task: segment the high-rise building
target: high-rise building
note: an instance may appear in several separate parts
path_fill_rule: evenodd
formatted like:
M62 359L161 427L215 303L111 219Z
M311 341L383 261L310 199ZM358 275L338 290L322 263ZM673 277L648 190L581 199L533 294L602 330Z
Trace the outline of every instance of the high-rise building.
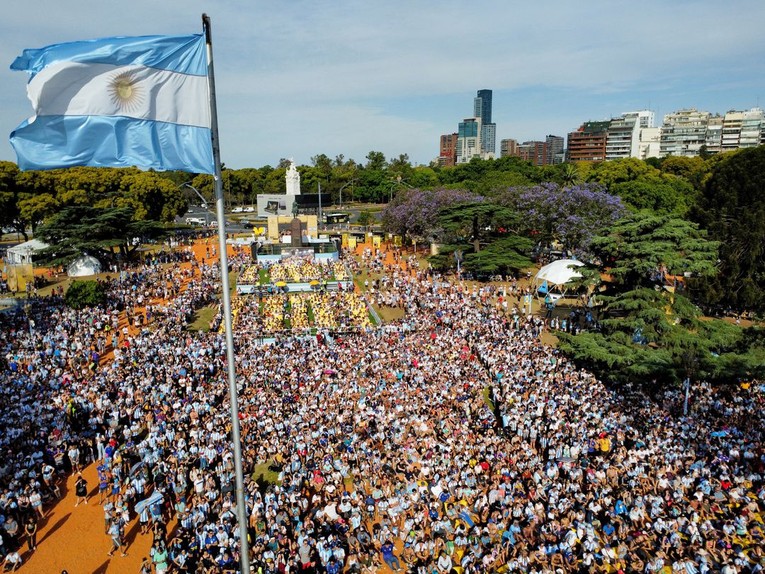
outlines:
M483 157L494 157L496 150L496 125L492 121L492 104L493 94L492 90L485 89L478 90L476 98L474 100L474 117L481 119L481 153Z
M545 142L541 141L526 141L518 146L518 154L521 159L530 162L536 166L541 166L546 164L547 156L547 146Z
M481 151L482 157L486 159L495 157L496 151L496 124L492 123L487 124L482 124L481 129Z
M481 120L477 117L472 118L467 118L458 124L458 135L456 149L456 161L458 164L463 163L468 163L472 158L481 156Z
M454 166L456 162L457 152L457 147L458 133L453 133L451 134L445 134L440 136L440 140L438 164L443 167L447 167Z
M547 135L545 140L546 148L546 165L555 165L563 163L565 159L564 150L565 141L563 137L552 135Z
M575 132L570 133L568 155L571 161L591 161L612 160L629 157L644 159L655 157L677 156L692 157L700 155L703 150L711 154L723 152L765 144L765 112L760 107L742 111L730 110L724 116L692 108L681 110L665 115L661 127L654 127L654 113L648 110L626 113L607 122L586 122ZM603 124L607 125L604 156L600 158L601 130Z
M500 157L505 157L518 156L518 144L517 140L513 139L503 139L500 143Z
M705 137L705 146L708 153L718 153L722 151L722 136L724 117L717 115L709 117L707 123L707 127Z
M478 89L477 96L474 100L474 117L480 118L483 124L492 123L492 90L484 89L479 91Z
M694 108L679 111L665 115L663 120L660 149L660 153L662 157L670 155L691 157L698 156L701 149L706 143L708 121L711 114L707 112L700 112ZM725 145L725 136L723 132L723 148Z
M641 148L640 143L641 130L653 128L654 113L648 110L634 112L628 112L617 118L613 118L609 124L606 148L606 159L610 160L631 157L639 157ZM651 133L646 131L647 136Z
M743 148L754 147L760 144L762 131L765 123L765 118L762 110L758 108L753 108L746 111L730 111L725 114L722 125L721 142L721 151L728 151Z
M575 132L568 133L568 157L569 161L604 161L606 156L606 145L610 121L591 121L583 123Z

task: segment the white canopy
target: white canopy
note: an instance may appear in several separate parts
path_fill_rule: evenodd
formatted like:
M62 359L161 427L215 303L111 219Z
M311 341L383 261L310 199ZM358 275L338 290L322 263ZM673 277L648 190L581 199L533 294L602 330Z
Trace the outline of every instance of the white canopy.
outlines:
M101 273L101 264L95 257L88 255L83 255L72 262L67 269L67 275L71 277L77 277L93 275Z
M31 263L33 255L37 252L42 250L48 247L49 245L37 239L32 239L32 240L22 243L8 249L6 253L6 262L12 265L18 265Z
M534 278L533 285L535 291L539 292L539 290L546 282L547 292L551 291L556 286L558 293L565 293L565 285L573 279L582 275L573 268L585 265L582 262L571 259L561 259L544 266L540 269Z

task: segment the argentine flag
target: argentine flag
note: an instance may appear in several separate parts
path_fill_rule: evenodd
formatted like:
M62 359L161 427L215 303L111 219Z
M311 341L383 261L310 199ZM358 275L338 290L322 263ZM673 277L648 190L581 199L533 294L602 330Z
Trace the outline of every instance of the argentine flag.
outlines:
M36 114L11 133L10 142L17 154L19 167L23 170L39 170L79 166L112 167L137 167L213 174L214 168L211 135L211 121L205 39L203 35L173 36L118 37L51 45L45 48L25 50L11 65L11 70L26 71L31 75L26 89Z

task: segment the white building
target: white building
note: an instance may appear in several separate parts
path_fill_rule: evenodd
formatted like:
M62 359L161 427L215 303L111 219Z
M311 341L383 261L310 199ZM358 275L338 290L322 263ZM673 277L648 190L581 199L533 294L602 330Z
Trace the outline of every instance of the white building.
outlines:
M648 138L654 137L654 132L642 130L652 130L654 126L654 113L648 109L643 111L627 112L616 118L612 119L609 125L606 144L606 160L612 160L631 157L637 158L644 154L654 152L653 148L647 141L645 145L641 145L643 135ZM653 157L648 154L644 157ZM658 149L655 154L658 156Z
M711 115L709 112L699 111L694 108L679 111L665 115L663 120L660 150L661 157L669 155L691 157L698 156L702 147L706 144L706 136L708 121Z
M721 151L728 151L742 148L755 147L760 145L762 139L763 127L765 127L765 118L762 109L755 108L745 111L730 111L725 114L722 124Z
M638 153L637 157L642 160L652 157L660 157L661 150L660 149L662 131L660 127L646 127L640 129L640 133L638 147Z

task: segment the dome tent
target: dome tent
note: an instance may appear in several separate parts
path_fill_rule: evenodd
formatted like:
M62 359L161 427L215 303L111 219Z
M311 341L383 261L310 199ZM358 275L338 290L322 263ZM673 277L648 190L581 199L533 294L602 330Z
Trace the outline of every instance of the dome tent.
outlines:
M551 298L556 299L565 296L567 289L566 285L573 279L581 277L581 274L574 268L584 266L582 262L572 259L562 259L553 262L542 267L535 276L532 285L538 295L545 295L549 294Z
M95 257L88 255L82 255L67 266L67 275L70 277L79 277L93 275L101 273L101 264Z

